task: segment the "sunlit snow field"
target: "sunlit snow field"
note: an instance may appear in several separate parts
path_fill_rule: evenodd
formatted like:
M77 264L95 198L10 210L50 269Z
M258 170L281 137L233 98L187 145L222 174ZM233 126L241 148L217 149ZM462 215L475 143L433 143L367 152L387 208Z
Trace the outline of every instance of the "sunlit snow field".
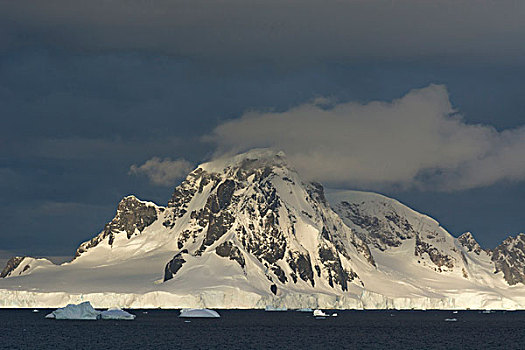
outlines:
M49 309L34 313L28 309L2 309L0 313L0 349L114 349L118 348L161 349L377 349L522 349L525 342L525 312L496 312L488 314L475 311L460 311L455 314L449 311L337 311L339 317L315 320L311 314L293 311L283 312L266 312L258 310L218 310L223 317L219 319L194 319L190 321L178 318L179 310L130 310L137 315L136 321L62 321L43 319ZM456 322L444 321L456 318Z

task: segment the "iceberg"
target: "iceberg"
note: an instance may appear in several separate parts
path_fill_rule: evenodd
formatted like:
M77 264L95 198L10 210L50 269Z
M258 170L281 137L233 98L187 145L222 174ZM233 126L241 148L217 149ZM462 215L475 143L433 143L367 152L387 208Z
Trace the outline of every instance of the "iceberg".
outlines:
M136 316L123 310L119 308L111 308L105 311L104 311L100 314L100 318L104 320L134 320Z
M69 304L65 307L58 309L45 316L50 319L54 319L61 320L59 319L72 320L97 320L101 312L94 309L88 300L87 301L79 304Z
M216 311L207 309L181 309L179 317L184 318L220 318L220 316Z
M329 315L325 313L322 310L318 309L317 309L313 311L313 316L316 317L325 317Z

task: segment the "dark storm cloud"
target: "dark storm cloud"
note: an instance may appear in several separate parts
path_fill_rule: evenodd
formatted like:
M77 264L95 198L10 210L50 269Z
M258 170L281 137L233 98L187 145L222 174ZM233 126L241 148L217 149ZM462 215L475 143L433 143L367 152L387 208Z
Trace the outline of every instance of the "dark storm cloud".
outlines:
M444 66L435 62L360 63L356 64L330 63L295 66L258 63L227 65L210 61L183 59L145 53L80 53L62 49L32 48L34 34L19 37L18 43L28 47L0 55L0 205L0 248L19 254L44 255L72 255L79 243L94 237L114 215L117 204L123 196L130 194L161 204L167 203L172 191L168 187L152 186L147 176L129 176L130 166L134 164L139 168L153 158L187 159L193 163L208 159L213 151L212 145L200 143L199 136L213 132L214 128L251 110L279 113L307 103L317 96L327 96L340 105L352 100L364 104L374 100L390 101L400 98L415 87L421 88L437 82L449 87L451 103L465 116L465 123L493 125L499 130L516 128L523 124L525 104L521 87L525 77L525 70L519 66L461 64ZM436 200L437 194L414 191L410 193L392 191L391 195L438 219L456 234L469 229L479 233L480 242L492 247L507 235L523 229L522 206L523 184L494 189L482 187L474 201L480 206L465 210L474 190L451 193ZM168 164L159 160L159 166L151 167L161 175Z
M1 1L0 6L0 20L3 24L0 39L2 50L25 45L29 43L71 48L77 50L143 50L173 55L194 56L232 60L265 59L293 63L323 59L343 60L348 59L438 57L445 56L466 59L515 61L524 56L525 16L525 2L513 0L453 0L431 1L408 0L330 1L251 1L229 0L225 1L109 0L76 1L66 0Z

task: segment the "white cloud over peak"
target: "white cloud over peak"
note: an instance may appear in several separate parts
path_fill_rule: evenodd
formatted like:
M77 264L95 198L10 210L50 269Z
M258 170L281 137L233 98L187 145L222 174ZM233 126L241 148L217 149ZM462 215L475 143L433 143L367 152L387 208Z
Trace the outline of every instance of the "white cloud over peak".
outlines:
M525 126L510 130L498 131L490 125L470 124L465 122L452 106L445 85L431 85L424 88L411 91L401 98L389 102L377 101L364 104L351 102L336 104L328 108L315 102L307 103L280 113L248 112L239 119L231 120L219 125L206 139L215 143L219 153L237 152L256 147L272 147L284 150L288 157L303 176L334 186L347 186L377 189L388 187L411 188L451 191L487 186L503 180L520 181L525 179Z
M172 160L169 158L162 159L158 157L153 157L141 165L132 165L130 168L129 174L134 175L146 175L152 183L156 185L167 186L173 185L176 180L186 176L193 168L192 164L186 160L182 159Z

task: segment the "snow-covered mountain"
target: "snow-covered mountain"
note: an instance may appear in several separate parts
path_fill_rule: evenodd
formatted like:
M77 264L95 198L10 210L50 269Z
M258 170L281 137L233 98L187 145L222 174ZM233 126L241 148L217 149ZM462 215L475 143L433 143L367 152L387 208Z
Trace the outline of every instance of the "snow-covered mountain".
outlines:
M200 165L176 188L166 208L128 195L119 203L116 215L96 237L80 245L73 261L57 266L47 260L20 257L11 259L2 273L0 281L0 306L9 307L61 306L66 303L89 300L98 307L186 307L263 308L268 304L276 307L373 308L520 308L525 306L524 235L509 239L492 251L483 251L469 232L455 239L434 220L416 212L392 199L372 193L349 191L325 191L319 183L304 183L282 153L262 149Z

